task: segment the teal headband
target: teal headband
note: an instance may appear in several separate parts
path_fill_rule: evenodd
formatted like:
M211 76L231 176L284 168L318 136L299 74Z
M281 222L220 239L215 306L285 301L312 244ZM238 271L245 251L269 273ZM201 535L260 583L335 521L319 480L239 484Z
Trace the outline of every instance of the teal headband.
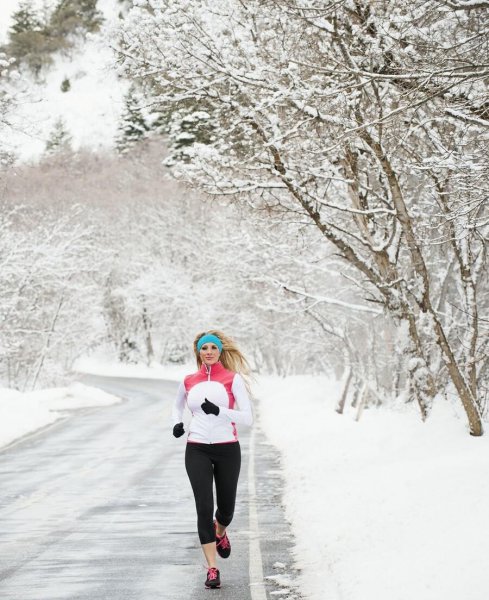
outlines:
M205 343L214 343L218 348L221 353L222 351L223 345L220 339L216 336L212 334L205 334L198 340L197 345L197 349L200 353L200 351L202 347Z

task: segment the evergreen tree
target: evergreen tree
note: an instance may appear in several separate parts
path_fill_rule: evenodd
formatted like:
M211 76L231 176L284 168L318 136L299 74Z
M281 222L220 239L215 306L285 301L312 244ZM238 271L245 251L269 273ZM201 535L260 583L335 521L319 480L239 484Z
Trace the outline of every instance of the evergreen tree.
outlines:
M62 82L60 88L63 93L64 93L68 92L71 88L71 83L68 77L65 77Z
M176 105L162 104L152 108L151 130L167 139L169 154L166 161L169 166L176 160L188 161L189 157L189 150L195 144L212 145L216 139L216 121L211 104L200 98L198 102L186 100L180 102ZM144 88L144 92L152 96L155 90Z
M9 43L5 49L9 56L15 59L17 63L26 65L32 70L34 74L38 75L43 67L52 62L51 53L58 48L53 39L48 36L46 29L46 21L40 16L39 12L35 9L31 0L22 0L19 5L19 9L12 15L13 23L9 31Z
M13 24L9 33L9 43L6 49L9 55L15 58L17 62L27 65L35 74L39 74L42 68L52 62L52 54L57 51L70 48L73 44L70 35L96 31L104 20L102 14L97 8L97 0L60 0L49 17L46 13L42 19L33 6L32 0L22 0L17 11L13 14Z
M5 49L9 56L13 58L19 63L26 64L37 75L43 66L50 63L51 41L46 35L44 31L45 27L38 13L34 8L30 0L22 0L17 11L12 15L13 23L9 31L9 44Z
M53 154L58 152L71 150L71 144L72 138L62 118L58 118L54 125L53 129L46 143L46 152L49 154Z
M132 85L125 97L125 106L121 117L121 121L119 125L118 134L116 141L116 147L119 153L126 153L130 147L139 141L145 138L150 128L141 109L137 95L135 86Z
M97 0L61 0L52 13L49 25L50 34L59 37L63 37L68 35L77 31L90 32L97 31L104 20L102 14L97 8Z
M193 143L211 144L214 138L213 133L213 129L210 116L206 111L200 110L187 113L174 113L171 125L170 132L173 141L173 145L177 150L195 144Z
M19 9L12 15L13 24L10 29L10 37L27 32L38 31L42 30L42 23L35 9L33 8L31 0L22 0L19 5Z

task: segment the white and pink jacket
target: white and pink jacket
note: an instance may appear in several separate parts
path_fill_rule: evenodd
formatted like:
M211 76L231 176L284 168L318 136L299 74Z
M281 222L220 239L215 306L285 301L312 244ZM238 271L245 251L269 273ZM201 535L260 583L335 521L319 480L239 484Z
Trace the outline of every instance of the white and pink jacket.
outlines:
M228 370L219 362L210 366L203 364L200 370L193 374L185 377L184 381L180 384L172 413L173 425L182 422L183 411L186 403L192 415L189 427L188 442L214 444L236 442L238 438L236 424L252 425L253 419L251 404L243 378L238 374ZM201 407L206 398L220 408L219 416L204 413Z

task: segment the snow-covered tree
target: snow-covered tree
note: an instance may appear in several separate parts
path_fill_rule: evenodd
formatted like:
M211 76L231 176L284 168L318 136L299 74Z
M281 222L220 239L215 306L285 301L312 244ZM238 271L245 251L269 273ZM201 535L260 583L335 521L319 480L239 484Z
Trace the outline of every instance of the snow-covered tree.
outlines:
M0 352L0 378L10 386L25 390L63 378L73 357L73 347L79 346L82 332L86 343L89 339L88 326L92 318L90 313L97 290L86 273L93 275L94 258L90 240L93 231L88 223L81 220L82 207L71 207L61 214L43 212L39 207L16 206L3 202L0 220L0 242L1 268L0 279L2 290L0 301L0 319L2 323L2 340Z
M137 92L136 87L132 84L124 99L124 108L121 115L116 142L116 148L122 154L128 151L131 146L144 139L147 135L150 129L146 118L141 107L141 97Z
M97 31L100 27L103 21L103 16L97 7L97 0L60 0L52 12L49 23L49 31L57 37L65 37L70 34L75 33L83 33Z
M14 158L12 153L5 141L6 135L10 129L10 115L14 108L15 104L14 100L15 96L11 84L11 80L14 75L12 69L13 59L8 57L5 53L0 52L0 168L10 164Z
M19 4L18 8L11 16L12 24L10 30L11 35L19 34L34 31L39 31L42 27L42 22L36 8L33 4L32 0L22 0Z
M487 370L487 336L479 315L487 306L488 289L486 255L489 221L487 201L487 50L489 27L484 3L421 1L376 3L345 0L318 5L314 0L261 2L178 0L172 2L140 0L122 25L120 58L125 71L152 91L154 102L176 114L189 104L204 106L216 133L205 144L192 139L183 156L174 150L170 160L176 176L210 193L249 203L256 209L280 211L312 224L344 262L344 268L367 302L382 308L394 321L405 324L411 394L418 400L423 418L428 414L434 395L453 387L465 408L472 435L482 434L481 414Z
M19 8L12 16L13 23L9 31L9 42L5 49L9 56L14 58L19 65L26 65L34 74L39 75L42 68L51 62L51 54L57 47L54 40L46 32L46 24L38 9L32 1L26 0L20 3Z
M61 0L54 6L44 6L44 10L40 12L38 4L28 0L24 0L20 4L18 9L13 15L13 24L9 31L9 42L5 49L9 56L14 57L19 64L27 66L36 76L40 76L44 68L52 63L53 55L59 51L65 51L73 46L76 37L84 36L89 32L98 30L103 21L103 15L97 8L97 0Z
M55 122L50 135L46 143L46 153L51 154L57 152L65 152L71 148L71 144L72 138L62 118L58 118Z

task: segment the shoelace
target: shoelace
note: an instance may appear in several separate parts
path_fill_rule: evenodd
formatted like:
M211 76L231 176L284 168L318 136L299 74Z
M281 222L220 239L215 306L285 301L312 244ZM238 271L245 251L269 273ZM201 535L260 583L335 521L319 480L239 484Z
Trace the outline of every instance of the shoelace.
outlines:
M226 534L226 532L223 537L219 538L219 541L217 542L217 546L219 546L225 549L229 548L230 546L229 540Z
M209 568L208 571L208 580L211 581L217 579L217 568Z

